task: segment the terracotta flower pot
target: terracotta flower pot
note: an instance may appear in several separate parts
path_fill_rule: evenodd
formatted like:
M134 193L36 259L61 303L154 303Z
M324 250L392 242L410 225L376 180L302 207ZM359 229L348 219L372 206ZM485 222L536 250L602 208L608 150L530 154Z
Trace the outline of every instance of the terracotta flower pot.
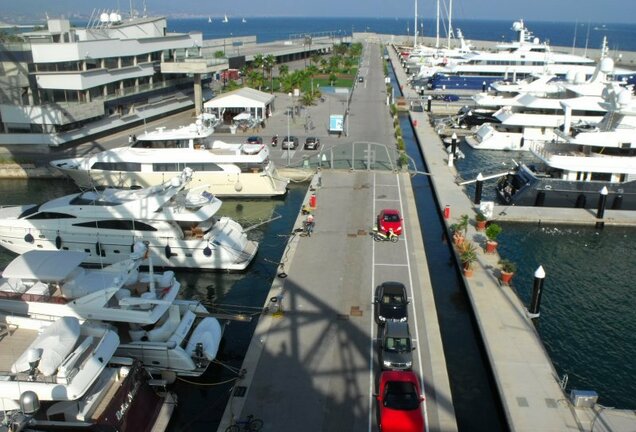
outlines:
M503 284L508 285L509 285L514 274L515 273L510 272L506 272L502 270L500 273L500 278Z
M485 220L477 220L476 223L476 230L479 231L484 231L486 228L487 221Z
M465 263L463 266L464 277L469 278L473 276L474 271L473 267L469 263Z
M493 254L496 252L498 243L495 241L488 240L486 244L486 253L489 254Z

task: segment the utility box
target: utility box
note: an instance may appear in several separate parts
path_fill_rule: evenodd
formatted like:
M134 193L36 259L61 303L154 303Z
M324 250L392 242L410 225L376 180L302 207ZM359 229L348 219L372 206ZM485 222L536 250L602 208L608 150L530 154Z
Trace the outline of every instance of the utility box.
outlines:
M579 390L572 390L570 394L570 399L572 403L575 407L582 408L592 408L596 403L598 399L598 395L595 391Z

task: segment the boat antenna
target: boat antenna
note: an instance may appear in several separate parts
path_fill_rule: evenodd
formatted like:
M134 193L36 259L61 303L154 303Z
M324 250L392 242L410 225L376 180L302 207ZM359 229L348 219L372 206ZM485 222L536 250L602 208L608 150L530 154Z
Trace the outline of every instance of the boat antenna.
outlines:
M584 56L587 57L587 52L589 39L590 31L590 21L588 21L588 25L586 38L585 45Z
M576 20L575 24L573 40L572 50L572 54L576 53L575 52L576 39L577 35L578 25L578 20Z

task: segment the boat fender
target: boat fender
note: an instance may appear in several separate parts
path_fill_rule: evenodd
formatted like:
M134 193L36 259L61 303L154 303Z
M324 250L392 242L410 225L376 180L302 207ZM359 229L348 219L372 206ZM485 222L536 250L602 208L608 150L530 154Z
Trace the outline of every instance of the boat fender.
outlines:
M31 233L27 233L24 238L25 242L33 244L32 243L34 242L34 238L32 234Z
M168 245L166 245L165 248L165 256L169 259L170 259L172 255L171 251L171 247Z
M102 255L102 244L101 246L100 242L96 242L95 247L96 254L100 256Z
M210 257L212 253L211 248L208 246L206 246L203 251L203 252L206 257Z
M234 187L236 192L241 192L243 188L242 183L241 185L240 181L237 181Z
M55 245L58 250L61 249L62 245L62 240L58 232L58 234L55 239Z

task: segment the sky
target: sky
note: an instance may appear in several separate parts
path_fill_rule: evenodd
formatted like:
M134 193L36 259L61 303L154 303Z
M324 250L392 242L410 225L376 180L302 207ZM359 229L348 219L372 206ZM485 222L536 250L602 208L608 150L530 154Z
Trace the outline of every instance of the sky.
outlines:
M185 0L179 2L172 0L73 0L0 0L0 20L44 19L45 13L51 16L89 16L94 9L129 10L131 1L135 9L142 10L144 2L150 15L185 16L218 16L222 15L252 17L281 16L306 17L410 17L414 15L415 0L322 0L318 1L300 0ZM527 21L587 22L604 23L633 23L636 19L636 0L453 0L453 17L457 19L479 19L514 20L522 18ZM418 16L431 18L435 16L436 0L418 0ZM451 0L439 0L443 5Z

